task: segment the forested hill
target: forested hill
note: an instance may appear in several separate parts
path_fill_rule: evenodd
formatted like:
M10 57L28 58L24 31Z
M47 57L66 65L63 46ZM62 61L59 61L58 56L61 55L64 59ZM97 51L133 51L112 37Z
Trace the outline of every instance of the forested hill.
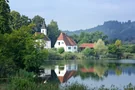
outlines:
M88 29L82 30L77 30L72 32L66 31L64 32L67 33L69 35L76 34L80 34L82 32L89 32L100 31L107 35L108 35L109 38L116 38L128 41L130 41L134 39L135 39L135 21L133 22L132 23L129 19L129 21L125 22L112 21L108 21L104 22L104 24L103 25L99 25L96 27Z

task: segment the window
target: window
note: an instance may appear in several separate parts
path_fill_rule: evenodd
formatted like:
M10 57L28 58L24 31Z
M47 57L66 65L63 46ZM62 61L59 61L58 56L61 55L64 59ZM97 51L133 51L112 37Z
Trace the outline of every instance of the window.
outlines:
M45 30L42 30L42 34L44 31Z
M68 47L68 49L71 49L71 47Z
M76 49L76 47L73 48Z
M60 42L58 42L58 45L60 45Z
M64 42L61 43L64 44Z
M71 66L69 65L68 69L71 70Z

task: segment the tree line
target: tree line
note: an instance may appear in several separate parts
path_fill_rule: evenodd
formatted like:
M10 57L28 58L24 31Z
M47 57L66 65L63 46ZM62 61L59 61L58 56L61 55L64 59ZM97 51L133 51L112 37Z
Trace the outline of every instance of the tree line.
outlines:
M86 48L82 50L81 51L79 47L79 52L80 52L87 57L97 57L98 60L99 58L100 60L101 56L105 58L116 58L114 59L118 58L116 59L127 58L134 58L135 49L135 45L133 44L128 44L123 41L119 39L111 39L113 40L108 39L108 36L101 32L97 31L95 32L88 32L90 33L83 32L78 35L76 34L71 35L71 36L78 44L78 48L81 44L86 43L92 43L94 44L94 48Z

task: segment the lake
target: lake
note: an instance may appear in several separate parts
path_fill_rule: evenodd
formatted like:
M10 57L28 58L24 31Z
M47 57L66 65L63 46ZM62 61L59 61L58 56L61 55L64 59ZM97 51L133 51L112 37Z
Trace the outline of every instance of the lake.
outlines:
M105 87L110 87L114 85L115 86L121 88L131 83L133 85L135 85L135 60L105 60L99 61L85 60L77 61L79 60L74 61L70 60L72 61L46 61L46 65L44 66L43 67L42 74L41 72L40 77L44 78L45 82L51 82L60 83L60 86L64 86L69 85L73 83L78 83L86 85L89 87L99 87L103 85L105 85Z

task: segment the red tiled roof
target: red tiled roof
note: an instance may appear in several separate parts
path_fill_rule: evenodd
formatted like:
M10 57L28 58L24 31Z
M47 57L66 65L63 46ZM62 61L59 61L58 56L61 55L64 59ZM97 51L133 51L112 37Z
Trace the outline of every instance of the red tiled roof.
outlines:
M72 46L76 45L76 42L71 38L64 33L61 33L58 38L57 40L64 40L65 44L68 46Z
M94 43L84 43L79 46L83 48L89 47L87 48L94 48Z
M87 72L94 72L94 68L88 68L90 69L82 68L81 67L81 71L86 73Z
M69 78L70 79L76 72L77 71L67 71L65 75L63 76L58 76L59 81L62 83L67 82Z

